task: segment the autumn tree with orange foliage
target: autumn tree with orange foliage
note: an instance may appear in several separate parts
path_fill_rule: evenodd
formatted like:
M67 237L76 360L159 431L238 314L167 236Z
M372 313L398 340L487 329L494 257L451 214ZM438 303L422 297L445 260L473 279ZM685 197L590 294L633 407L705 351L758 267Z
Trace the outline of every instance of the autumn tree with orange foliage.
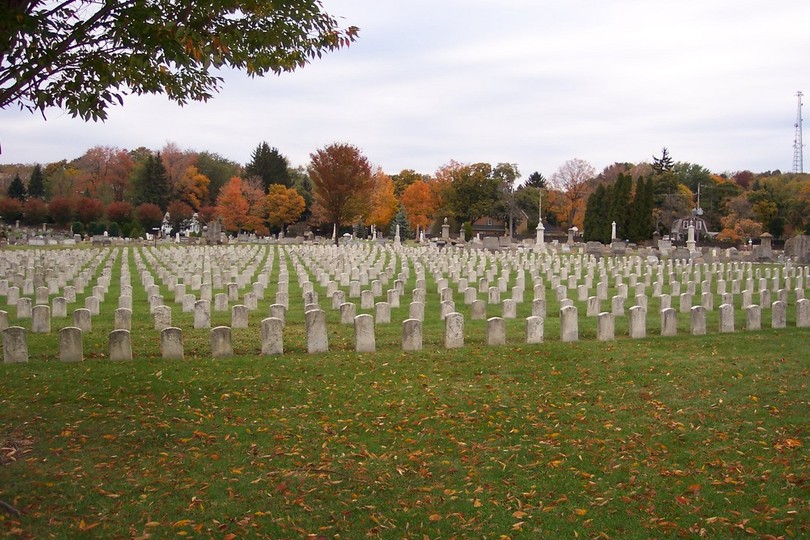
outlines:
M165 146L159 152L163 165L166 171L167 180L171 189L177 191L177 184L185 174L188 168L196 165L197 157L197 152L191 151L184 151L175 142L167 142Z
M313 192L315 203L313 214L326 223L333 223L338 230L344 224L351 223L367 213L370 202L369 194L373 187L371 168L367 159L355 146L343 143L336 143L310 154L311 162L308 169L313 185ZM338 244L338 236L334 241Z
M189 205L195 212L209 201L209 191L210 179L205 175L199 172L195 166L192 165L187 167L183 173L175 182L174 186L175 198Z
M237 177L232 177L228 183L222 188L217 199L217 212L226 231L238 233L242 231L249 222L249 204L243 192L243 182L241 178Z
M248 231L263 235L269 234L269 230L266 223L268 212L266 194L261 179L257 177L252 177L247 179L243 179L242 192L248 204L248 218L243 228Z
M391 178L383 172L381 168L377 168L373 176L374 185L371 196L371 209L364 221L364 225L373 225L383 231L391 222L398 211L399 203L395 194L395 185Z
M107 202L123 200L130 183L130 176L134 168L135 164L127 151L114 147L95 146L86 151L75 163L77 174L75 188L78 192Z
M428 183L421 180L417 180L404 189L402 196L402 203L406 211L409 224L413 227L417 227L417 236L419 231L427 229L435 217L436 207L436 195Z
M303 197L293 188L288 188L281 184L270 184L266 199L267 221L271 227L278 229L283 229L287 225L296 222L303 213L306 207L306 203Z

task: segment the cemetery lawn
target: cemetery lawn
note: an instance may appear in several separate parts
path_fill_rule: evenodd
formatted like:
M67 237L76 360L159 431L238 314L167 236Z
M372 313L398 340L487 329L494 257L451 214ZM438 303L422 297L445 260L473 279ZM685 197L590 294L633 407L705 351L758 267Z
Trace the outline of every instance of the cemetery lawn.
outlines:
M365 356L341 349L320 356L293 352L273 359L247 354L224 360L197 357L171 362L151 356L116 364L87 351L81 364L44 360L0 366L0 497L22 515L0 510L0 536L19 538L245 538L524 538L807 537L810 533L810 423L810 330L795 329L634 340L561 342L488 348L472 339L464 349L404 353L393 347Z

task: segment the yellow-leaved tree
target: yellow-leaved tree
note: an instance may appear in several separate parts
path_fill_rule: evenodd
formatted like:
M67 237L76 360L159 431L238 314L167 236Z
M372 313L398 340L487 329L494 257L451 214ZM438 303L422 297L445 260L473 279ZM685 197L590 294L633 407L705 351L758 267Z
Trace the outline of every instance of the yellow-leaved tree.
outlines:
M303 213L306 207L305 199L294 189L286 187L280 184L271 184L266 197L266 207L268 215L267 219L268 223L272 228L283 229L288 225L296 222Z
M189 205L195 212L208 203L210 179L199 171L194 165L188 166L180 177L175 183L175 198Z
M374 225L381 230L385 230L395 216L398 209L398 202L395 193L395 185L391 178L383 172L381 168L377 168L373 176L373 185L371 197L371 206L370 211L364 220L365 225Z

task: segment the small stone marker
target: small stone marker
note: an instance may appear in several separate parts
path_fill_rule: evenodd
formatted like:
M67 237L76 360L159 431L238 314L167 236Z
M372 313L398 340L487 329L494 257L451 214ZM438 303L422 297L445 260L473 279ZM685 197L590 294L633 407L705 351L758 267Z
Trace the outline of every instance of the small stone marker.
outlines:
M248 328L249 316L249 310L247 306L239 304L232 307L231 312L231 328Z
M65 362L79 362L83 360L83 352L82 331L76 327L64 327L59 332L60 357L60 361Z
M751 331L761 330L761 307L756 304L752 304L745 308L746 314L746 330Z
M415 319L406 319L402 325L402 345L403 351L422 351L422 321Z
M492 317L487 320L487 346L500 346L505 345L506 341L505 320L500 317Z
M30 319L32 316L32 305L31 298L23 297L18 299L16 303L17 315L17 319Z
M719 316L720 314L719 329L720 333L730 333L735 331L734 316L734 306L731 304L725 303L719 306Z
M630 308L630 322L629 333L631 338L638 339L646 338L646 310L640 306L634 306Z
M280 318L272 316L261 320L261 353L264 355L278 355L283 354L283 335L284 321Z
M560 334L562 342L575 342L579 340L578 327L578 323L577 308L574 306L566 306L560 309Z
M369 314L361 314L354 317L355 347L356 352L361 353L372 353L376 352L375 330L373 317Z
M525 329L526 344L536 344L544 342L544 318L539 316L532 315L526 318Z
M796 327L810 327L810 300L803 298L796 301Z
M211 329L210 333L212 358L218 359L232 357L234 353L233 352L231 336L231 328L227 326L218 326Z
M210 303L206 300L199 300L194 303L194 329L202 329L210 327Z
M445 317L445 348L451 349L454 348L459 348L464 346L464 319L463 314L456 312L450 312Z
M83 333L88 333L92 331L92 323L91 314L89 310L85 308L79 308L73 311L73 326L80 328Z
M779 300L772 303L771 316L771 327L777 329L786 328L787 322L787 304L780 300Z
M154 321L154 329L159 331L172 326L171 307L164 305L156 306L153 313Z
M319 309L313 309L305 313L307 342L307 349L309 354L316 353L328 352L328 337L326 321L326 315L324 311Z
M32 313L31 332L34 333L44 333L49 334L51 331L50 305L37 305L33 307Z
M179 327L166 327L161 332L161 353L163 359L172 360L184 360L184 351L182 331Z
M671 337L677 335L677 316L676 309L671 308L661 310L661 336ZM691 311L691 305L690 307L690 313Z
M108 334L109 348L109 359L113 361L125 361L132 360L132 349L130 332L126 330L114 330Z
M25 328L18 326L11 326L2 331L2 334L4 363L24 363L28 362L28 348Z
M702 306L693 306L690 311L690 322L691 334L694 336L699 336L706 335L707 331L706 318L706 311L705 307L701 305Z
M615 317L612 312L600 312L597 317L597 341L611 341L615 339Z
M390 309L390 305L386 302L377 302L375 305L375 324L391 324Z

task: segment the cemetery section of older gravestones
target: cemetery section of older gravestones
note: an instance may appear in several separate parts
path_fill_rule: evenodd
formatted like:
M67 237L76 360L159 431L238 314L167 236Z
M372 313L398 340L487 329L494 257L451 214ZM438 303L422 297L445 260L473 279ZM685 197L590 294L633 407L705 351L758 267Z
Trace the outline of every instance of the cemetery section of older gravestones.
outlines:
M60 333L63 328L74 326L75 312L84 313L89 316L86 322L91 327L93 314L85 312L85 306L99 307L110 301L109 293L113 274L122 255L122 248L91 248L87 249L38 249L4 250L0 256L0 305L4 296L9 306L3 316L26 329L26 336L32 358L59 360L63 350L68 358L74 358L77 352L61 345ZM15 311L22 299L25 308L30 305L30 316L23 319L16 318L16 313L9 313L8 309L13 305ZM103 344L106 348L106 337L100 337ZM105 318L96 314L97 322ZM76 349L74 339L71 348Z
M705 333L721 332L721 305L729 305L736 333L757 326L746 324L750 306L760 306L762 326L794 327L807 318L804 298L809 268L792 264L764 265L733 261L703 263L666 259L661 261L635 255L597 258L581 252L486 251L475 249L444 249L357 242L351 245L311 244L302 245L148 246L83 250L13 252L14 257L0 260L0 303L4 292L8 303L4 324L28 328L27 340L38 343L54 342L47 353L34 345L32 358L58 358L58 334L63 327L80 326L79 313L90 319L82 337L85 345L102 340L105 349L107 335L118 327L131 330L133 357L161 358L161 331L170 326L182 329L186 357L211 357L210 330L222 325L231 328L234 355L301 354L309 349L304 328L304 310L321 309L330 343L312 350L402 350L404 320L420 321L423 349L493 344L541 343L572 335L561 331L561 307L576 307L576 340L685 335L694 333L694 309L702 306ZM20 297L30 299L31 307L50 305L50 333L33 336L31 319L15 319ZM354 317L370 314L373 325L361 318L364 344L356 346ZM269 316L277 320L272 342L262 337L261 324ZM194 304L208 305L206 324L195 329ZM451 313L465 324L447 340L447 318ZM225 310L213 310L217 295ZM597 323L604 310L612 317ZM62 316L61 302L64 298L67 317Z

